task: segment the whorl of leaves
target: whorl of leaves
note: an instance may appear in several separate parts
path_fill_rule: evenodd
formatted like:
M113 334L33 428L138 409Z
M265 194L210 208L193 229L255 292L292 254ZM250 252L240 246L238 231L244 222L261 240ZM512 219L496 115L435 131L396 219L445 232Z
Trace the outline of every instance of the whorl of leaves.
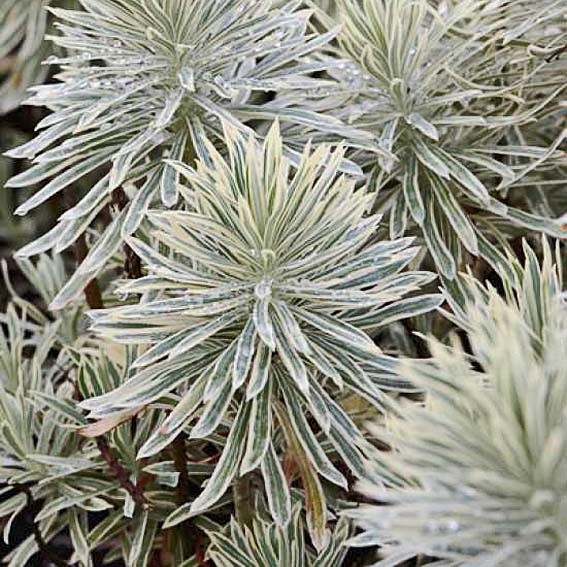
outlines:
M3 267L0 301L9 305L0 316L0 517L9 567L35 564L144 567L157 563L187 567L200 565L322 567L378 562L379 567L427 563L441 567L567 567L567 438L566 309L559 265L567 262L564 239L557 244L556 266L546 239L534 249L520 240L541 233L561 239L567 235L565 176L565 79L567 72L567 8L564 0L0 0L0 113L14 109L31 82L46 83L33 89L29 104L44 108L11 113L0 125L0 147L15 147L0 161L0 186L17 171L9 185L20 190L0 196L0 249L42 233ZM360 531L348 551L349 517L357 521ZM357 507L356 481L372 502ZM71 278L67 274L72 248L77 266ZM434 266L440 274L442 294L436 292ZM31 141L34 116L43 116Z
M376 565L397 565L419 554L445 559L444 565L465 566L473 565L559 567L566 564L567 488L567 374L563 360L567 343L566 306L558 293L560 282L547 247L544 264L541 270L532 251L526 246L527 259L516 298L506 302L493 291L473 283L464 322L472 355L467 353L459 340L455 339L450 347L431 340L432 360L426 365L407 362L403 373L427 393L424 406L408 408L403 417L389 420L388 426L377 430L378 436L394 448L382 464L398 478L397 487L384 490L365 485L363 490L388 506L366 506L352 514L365 531L352 542L359 545L381 545L385 558Z
M232 567L239 565L246 567L255 567L273 565L279 565L287 567L335 567L342 564L347 550L345 543L349 533L348 523L343 519L339 520L327 545L321 551L314 553L305 542L303 523L301 517L301 506L294 508L292 519L285 528L257 520L250 528L241 526L233 519L225 533L218 531L209 533L211 544L207 555L220 567Z
M333 30L326 34L308 33L311 12L300 7L301 2L230 0L127 0L82 0L83 11L53 9L61 35L52 39L70 54L64 58L52 57L49 61L61 65L58 83L35 87L35 93L27 103L47 107L53 112L37 126L41 133L30 142L10 152L10 157L34 159L34 166L9 180L8 187L41 186L15 213L22 216L85 176L98 174L97 180L75 206L65 212L52 230L18 252L27 256L52 248L59 252L71 245L109 204L118 204L119 212L80 270L80 279L73 288L75 297L117 249L123 237L137 230L149 205L158 200L170 208L178 202L178 174L162 158L192 161L199 138L206 135L216 139L222 137L221 120L250 135L255 133L245 122L281 115L280 119L350 136L354 130L343 126L338 119L299 109L278 110L264 105L271 92L286 88L301 102L305 90L331 82L312 75L334 64L329 58L306 58L337 34ZM116 198L116 191L124 190L133 199L132 207ZM69 301L69 291L53 305L61 308Z
M68 536L74 552L68 564L92 565L94 552L97 547L108 563L119 560L129 567L147 566L154 547L160 545L158 526L174 509L172 490L177 486L179 475L171 461L136 462L136 451L147 437L153 419L149 412L134 431L124 420L117 420L96 434L108 433L104 457L91 435L79 434L92 431L92 426L77 406L77 399L115 388L128 377L135 350L92 339L81 333L81 308L67 309L54 320L44 314L37 306L18 296L9 281L6 281L12 300L5 313L0 314L0 484L0 517L3 523L3 540L12 550L2 559L10 567L34 564L43 558L55 565L66 565L65 552L57 542ZM28 260L19 260L19 267L42 297L38 304L48 304L65 280L66 274L61 257L41 256L35 265ZM132 479L146 479L145 497L151 502L151 517L120 484L115 471L123 463L129 463ZM189 478L207 476L212 468L205 464L188 467ZM24 518L34 522L32 533L20 540ZM185 559L178 551L175 560Z
M442 275L450 279L458 272L464 251L476 256L480 255L498 269L506 262L495 244L524 229L532 230L558 237L566 237L557 219L541 216L540 211L553 214L549 207L533 207L529 201L545 199L545 191L564 179L565 155L560 149L566 134L561 122L565 81L557 79L565 72L565 63L553 56L564 49L566 31L563 4L557 1L536 3L465 0L458 2L429 2L422 0L339 0L338 21L344 26L339 39L341 50L354 60L343 72L345 84L342 104L336 100L332 110L346 121L379 137L382 147L391 153L391 159L381 159L377 167L375 158L359 151L359 163L376 174L381 206L389 211L392 238L408 232L421 234ZM527 124L544 119L553 125L551 140L527 140Z
M355 190L355 182L338 173L343 151L321 147L313 152L307 147L296 172L282 154L282 143L276 123L263 146L227 129L228 159L224 159L210 143L196 169L172 162L188 180L191 188L183 191L193 211L150 211L152 246L131 237L128 242L148 267L148 276L125 283L119 292L143 294L140 304L92 312L93 330L119 342L151 345L135 364L139 372L117 390L82 403L97 418L152 403L172 391L184 392L176 407L142 449L139 457L153 455L187 427L192 438L207 438L228 421L231 434L215 473L192 510L205 509L219 498L238 471L242 474L261 466L268 489L277 491L270 499L274 517L284 521L290 516L289 497L276 455L276 415L293 450L306 455L306 468L345 488L346 480L328 459L305 416L306 410L355 475L363 470L361 449L365 443L353 422L332 397L344 389L367 399L383 411L391 403L382 390L409 388L391 372L394 359L383 354L368 335L384 324L431 310L439 304L439 294L406 296L432 280L430 272L402 271L417 254L409 239L373 241L378 216L364 216L372 197L363 189Z
M114 483L102 475L90 475L99 464L96 453L74 431L75 424L87 422L72 402L73 386L66 376L72 362L66 347L76 339L80 310L69 310L65 317L52 320L41 312L36 306L17 296L10 282L5 280L12 297L6 312L0 315L0 475L2 502L0 506L0 516L3 521L3 540L13 548L4 561L11 567L31 564L32 557L40 551L65 530L71 527L75 544L75 534L81 533L86 523L87 511L106 511L111 505L99 496L104 493L116 495ZM35 266L29 261L20 261L20 268L36 287L45 303L49 302L66 276L61 258L41 257ZM39 501L41 505L33 520L43 537L32 534L15 544L21 525L21 514L37 510ZM88 558L88 550L76 545L77 558ZM3 272L7 278L6 264L2 264Z

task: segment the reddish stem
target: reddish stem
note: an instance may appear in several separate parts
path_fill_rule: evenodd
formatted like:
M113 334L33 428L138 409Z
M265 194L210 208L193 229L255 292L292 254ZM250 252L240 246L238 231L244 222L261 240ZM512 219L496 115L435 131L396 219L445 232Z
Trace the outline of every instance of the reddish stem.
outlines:
M96 441L98 449L113 475L118 481L121 487L125 489L131 496L136 503L144 509L148 509L149 505L145 497L143 489L144 485L139 481L135 486L130 479L130 476L127 470L114 456L106 438L102 436L96 438Z

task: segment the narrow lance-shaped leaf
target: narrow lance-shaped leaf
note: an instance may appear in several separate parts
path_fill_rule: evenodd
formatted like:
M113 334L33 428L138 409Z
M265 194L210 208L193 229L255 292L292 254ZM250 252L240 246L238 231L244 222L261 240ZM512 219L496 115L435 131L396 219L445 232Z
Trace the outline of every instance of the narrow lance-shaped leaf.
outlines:
M329 537L329 533L327 527L327 520L325 499L323 489L313 468L304 451L302 446L297 437L296 433L287 416L287 413L281 405L277 404L276 411L282 425L288 443L293 452L297 463L300 469L304 489L306 493L307 521L310 534L316 548L320 550L327 544Z
M238 464L242 457L245 447L247 422L249 417L250 409L250 403L242 403L239 409L227 440L226 445L211 477L208 481L204 489L191 506L191 512L204 511L213 505L224 494L238 469Z
M272 443L270 442L262 462L262 473L265 484L269 507L273 518L280 525L285 526L289 521L291 514L291 500L286 478Z

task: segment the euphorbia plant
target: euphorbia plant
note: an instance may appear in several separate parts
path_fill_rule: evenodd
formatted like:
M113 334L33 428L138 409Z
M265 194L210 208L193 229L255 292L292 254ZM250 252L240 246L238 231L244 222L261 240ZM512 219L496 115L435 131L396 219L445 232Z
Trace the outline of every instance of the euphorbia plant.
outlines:
M439 566L517 565L565 567L565 375L559 362L565 334L560 263L565 259L564 54L567 34L564 3L497 0L87 0L20 3L0 0L0 69L4 93L20 69L35 70L39 51L55 45L27 102L35 111L10 115L0 125L0 141L22 139L6 158L17 207L0 234L2 251L23 234L37 235L3 266L5 310L0 319L0 507L9 565L115 565L159 567L419 565L426 559ZM0 108L8 109L30 77L27 71ZM542 233L557 239L556 262Z

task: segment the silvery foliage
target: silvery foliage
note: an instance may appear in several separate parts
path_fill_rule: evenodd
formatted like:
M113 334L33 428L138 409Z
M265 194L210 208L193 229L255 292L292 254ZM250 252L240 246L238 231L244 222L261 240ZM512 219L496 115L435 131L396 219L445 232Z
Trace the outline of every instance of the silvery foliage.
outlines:
M561 304L554 300L558 296L562 296L563 276L562 262L564 254L558 242L554 254L547 239L543 237L541 243L541 267L538 261L536 251L523 240L522 245L522 254L527 258L523 266L518 259L509 259L511 276L502 280L503 289L502 294L508 303L518 311L533 334L543 343L556 327L550 326L550 322L555 323L560 316L559 311ZM478 309L484 309L488 316L487 307L490 303L490 296L493 290L468 273L456 281L454 290L445 292L448 309L442 309L443 314L458 327L468 332L472 329L468 324L467 308L471 303Z
M154 551L163 549L164 544L160 536L165 521L175 509L175 491L179 482L179 473L169 455L164 454L152 461L138 460L135 456L150 434L156 418L155 412L148 411L141 415L134 411L116 415L110 419L94 423L85 418L75 400L73 406L79 418L74 427L75 435L91 442L98 438L106 439L114 457L126 466L133 484L144 483L145 504L135 501L131 494L120 488L117 480L106 462L99 463L98 477L108 480L111 489L101 494L101 498L109 504L105 516L98 516L98 523L83 531L89 546L89 553L106 548L105 562L119 561L128 567L144 567L150 565ZM103 340L99 341L89 338L88 344L74 350L74 384L79 393L79 399L85 399L116 388L130 378L134 372L132 366L137 354L136 348L126 348ZM203 463L186 463L187 475L192 483L198 483L212 474L213 466ZM195 565L180 547L173 551L173 564L181 564L186 560ZM205 461L206 455L193 448L192 457ZM133 418L136 425L132 428Z
M57 364L48 364L49 353L56 347L56 325L41 326L24 314L19 316L15 306L10 306L2 318L8 330L0 333L0 480L3 484L0 514L6 522L3 534L5 543L13 541L13 520L28 504L28 498L20 486L30 484L30 493L34 500L45 500L46 511L37 520L48 542L65 528L70 514L77 516L75 511L70 512L67 505L55 508L62 494L70 498L91 490L91 498L85 497L82 502L86 508L100 509L101 502L92 494L92 489L100 490L104 482L92 481L87 489L82 473L94 467L92 456L83 452L81 439L70 429L58 428L53 421L55 412L48 407L44 400L57 397L60 405L70 398L70 392L63 393L57 386L62 374ZM9 566L14 567L28 564L28 560L39 550L32 535L12 551ZM24 350L33 349L33 356L24 355ZM29 331L35 331L30 338Z
M220 564L339 566L343 561L348 531L344 517L332 528L335 513L352 500L352 479L369 477L364 491L386 506L364 506L351 513L365 532L353 543L382 545L386 566L430 554L440 567L487 564L565 567L566 378L560 359L565 349L565 309L557 297L562 287L546 243L541 269L531 248L525 247L526 267L506 258L506 240L530 230L561 236L565 227L563 178L565 8L560 0L338 0L82 0L82 11L55 10L61 36L55 39L60 83L37 88L30 102L53 112L39 124L39 137L9 155L36 161L11 184L41 188L18 212L23 214L64 190L76 190L80 199L50 232L20 252L23 257L54 248L55 256L17 262L53 315L20 298L7 280L12 303L0 320L0 480L4 485L0 507L5 539L12 537L18 512L36 512L34 521L48 544L67 529L74 549L70 563L92 566L94 550L130 567L150 565L154 551L183 567L202 563L183 543L187 521L208 534L210 557ZM0 0L0 49L29 48L43 19L31 3ZM443 298L447 303L441 314L469 336L473 355L454 340L449 348L432 340L433 360L398 363L399 353L420 351L411 331L442 327L441 316L404 320L437 308ZM471 255L480 254L501 272L507 304L469 274L453 277ZM80 291L97 273L105 291L106 310L91 312L95 335L84 332ZM433 274L419 270L424 254L406 234L423 236L444 278L445 296L421 294L424 286L435 287ZM61 253L86 231L93 250L69 281ZM116 278L121 244L142 259L145 277L127 282ZM31 564L39 546L35 535L11 551L10 567ZM394 450L378 452L361 422L381 416L374 434ZM120 465L132 484L143 488L142 504L112 472ZM390 212L391 240L384 240L378 212ZM399 394L424 390L426 403L417 405ZM355 162L368 173L367 186L342 173L361 173ZM251 529L241 517L242 501L251 505ZM190 494L179 498L185 470ZM210 518L225 522L234 509L238 520L218 526ZM306 513L307 542L299 504ZM349 149L324 147L345 141Z
M67 57L49 59L62 67L58 83L40 86L26 103L46 107L53 112L38 125L39 135L32 141L10 152L10 157L34 159L34 166L9 181L8 187L41 186L15 213L22 216L85 176L109 167L75 206L65 212L53 229L18 252L26 257L52 248L59 253L73 243L113 199L113 190L123 187L131 198L131 205L123 206L68 286L58 296L51 307L58 310L75 297L120 246L122 239L137 230L150 203L160 200L168 208L178 203L178 173L162 159L192 159L199 138L206 135L214 139L222 136L221 119L243 132L254 132L245 123L251 119L281 119L353 137L355 130L342 125L339 120L298 107L279 110L263 103L268 93L283 88L293 91L296 103L301 104L304 91L329 84L330 80L314 78L313 74L337 63L327 57L307 57L336 35L336 31L320 34L308 30L311 11L302 9L299 1L251 0L126 0L81 0L84 11L53 9L61 35L52 40L70 53Z
M563 104L565 61L560 57L567 37L564 1L529 2L489 1L429 2L425 0L337 0L338 12L334 19L320 18L327 25L343 25L335 52L351 57L352 62L330 72L344 83L342 87L325 89L327 110L355 127L374 133L389 156L377 157L359 149L354 158L368 171L379 190L377 207L389 211L391 236L398 237L407 232L422 236L442 276L453 279L466 255L481 256L498 269L507 262L495 243L529 229L558 237L566 236L558 221L545 215L559 214L548 207L534 207L532 201L545 202L546 192L563 182L565 175L565 155L560 148L565 137ZM531 135L545 119L546 138ZM296 128L285 135L302 137L302 133Z
M69 532L74 553L69 563L91 566L95 549L105 548L105 560L120 560L129 567L140 567L148 564L152 549L159 546L157 526L173 511L172 494L179 477L171 461L136 462L136 451L147 437L153 416L149 413L138 421L137 433L133 434L130 425L119 420L96 432L77 406L77 397L86 397L115 388L128 376L136 352L85 336L81 324L82 306L76 306L61 312L55 320L48 317L33 304L15 294L11 282L5 281L12 300L6 312L0 315L0 476L2 501L0 505L4 543L12 548L5 560L9 567L30 565L40 550L33 534L16 544L22 511L29 513L37 507L38 511L33 519L42 535L43 541L57 550L57 539ZM134 480L142 474L151 475L154 480L146 489L146 496L151 503L152 511L139 510L129 494L122 490L102 459L91 437L111 430L109 437L115 457L120 461L128 463ZM48 304L63 285L67 276L60 256L51 257L42 255L34 265L28 259L18 260L19 267L39 294L43 303ZM213 468L206 464L187 466L190 478L199 480L210 474Z
M444 566L471 566L475 565L553 567L563 566L567 560L567 439L565 435L567 399L567 375L563 358L567 346L566 307L561 291L561 281L549 248L544 241L544 260L541 268L532 249L524 247L527 258L524 270L517 270L516 292L509 293L508 301L470 278L465 309L457 307L454 316L466 331L472 354L467 353L459 340L454 339L449 347L431 339L432 359L427 365L405 362L403 372L427 393L424 406L405 409L403 418L390 419L386 427L376 428L377 436L394 448L379 466L388 472L392 488L382 489L365 483L361 490L389 506L364 506L351 514L365 531L353 540L354 545L381 545L384 559L376 565L396 566L419 554L437 557Z
M13 294L12 302L0 319L0 479L3 485L0 515L4 521L3 539L14 547L6 560L10 567L26 566L39 549L33 534L26 538L18 545L13 545L17 525L16 516L29 505L29 500L42 503L41 509L34 519L42 533L44 541L49 542L61 532L70 527L74 543L86 524L87 513L106 510L112 506L99 496L106 494L116 496L116 486L101 475L92 474L98 467L97 452L75 433L74 427L79 423L86 424L86 420L74 406L72 385L66 376L71 364L68 348L78 338L77 315L81 308L69 310L65 319L50 320L32 304ZM60 258L41 257L36 267L26 260L19 265L33 283L41 283L38 289L44 301L49 301L64 279L65 272ZM77 545L77 557L84 559L84 547ZM6 282L9 290L13 292L10 283Z
M31 86L43 82L47 74L48 66L41 66L50 51L49 45L43 40L49 24L49 17L45 9L48 4L63 5L71 5L69 1L52 2L51 0L0 0L0 115L7 113L15 109L21 102L25 95L26 90Z
M43 327L52 327L61 345L71 345L84 330L83 315L83 306L77 303L64 312L59 313L55 320L47 316L38 305L47 306L52 300L67 279L67 275L64 261L61 256L41 254L35 262L25 258L15 258L15 265L30 285L30 289L40 297L35 304L21 297L15 289L11 281L7 262L3 259L0 264L2 281L12 306L20 312L26 320L32 333L40 332ZM0 313L0 321L3 321L4 314Z
M277 419L289 446L309 477L309 525L316 537L324 538L326 521L325 499L317 476L346 489L347 481L328 458L317 435L320 431L356 476L363 472L364 439L351 419L334 399L343 389L367 399L382 411L390 407L390 399L383 391L409 388L391 371L395 360L382 353L369 336L382 325L429 311L440 304L441 295L410 295L435 277L429 272L403 271L418 252L409 239L377 242L373 237L380 217L365 215L372 198L364 189L355 190L355 181L338 173L344 151L321 146L314 151L307 147L295 172L284 155L277 122L263 145L227 127L226 134L228 158L223 158L210 141L196 167L169 161L190 183L183 191L192 211L149 211L149 243L130 237L127 242L146 264L149 275L123 284L118 291L122 294L142 294L141 303L91 312L93 331L118 342L151 346L135 363L137 373L115 391L81 403L97 419L153 403L172 391L182 393L175 407L139 452L139 458L155 455L186 428L192 438L208 438L220 427L229 427L229 436L216 470L190 511L206 510L220 498L235 477L261 467L273 516L282 525L290 519L290 498L278 457ZM318 426L315 431L306 421L307 411Z
M336 567L343 564L347 549L344 544L349 534L348 523L343 519L339 520L333 532L333 537L325 548L314 554L305 541L303 524L301 518L301 507L295 507L292 519L284 529L276 524L270 524L263 521L256 521L250 528L240 526L234 519L225 532L209 532L211 543L208 554L218 567L232 567L239 565L250 567L269 565L279 565L289 567Z

